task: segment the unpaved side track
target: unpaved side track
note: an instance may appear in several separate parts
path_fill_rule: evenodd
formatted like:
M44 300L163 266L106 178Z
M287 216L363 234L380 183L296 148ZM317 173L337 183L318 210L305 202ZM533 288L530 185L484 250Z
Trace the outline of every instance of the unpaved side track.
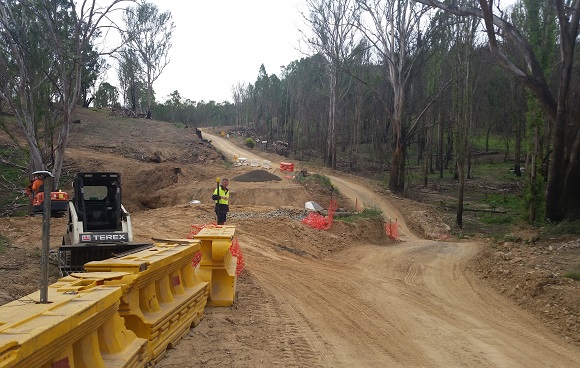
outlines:
M250 303L247 297L261 298L254 307L259 313L232 320L232 331L243 324L243 330L225 350L243 357L239 362L213 357L194 364L186 359L187 351L194 352L197 346L207 347L205 340L218 341L219 337L211 338L211 326L219 325L215 320L226 317L232 310L207 310L208 318L195 328L190 340L178 346L160 366L217 366L224 363L242 367L260 366L379 367L580 367L580 351L549 331L535 318L498 293L480 284L467 268L468 261L478 252L478 244L439 242L419 239L408 230L400 214L384 196L361 184L333 174L330 178L344 196L378 205L387 215L398 219L403 241L390 245L355 244L325 257L310 257L283 251L273 245L267 234L257 234L247 229L238 232L245 254L247 280L252 286L251 290L244 290L244 279L240 279L240 307ZM251 156L225 139L205 133L225 156L242 155ZM252 320L267 321L254 330ZM261 341L258 347L247 340ZM243 349L254 352L243 355ZM271 231L283 232L282 228Z

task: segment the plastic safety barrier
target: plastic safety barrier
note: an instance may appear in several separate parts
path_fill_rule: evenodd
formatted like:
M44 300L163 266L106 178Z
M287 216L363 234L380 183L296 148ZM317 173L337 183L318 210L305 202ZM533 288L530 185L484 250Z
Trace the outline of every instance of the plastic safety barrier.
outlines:
M294 172L294 165L293 163L281 162L279 167L281 172Z
M200 230L193 238L201 241L201 251L202 255L199 267L199 275L201 280L209 283L209 291L208 306L229 306L233 305L235 296L237 280L236 269L238 261L237 257L233 256L230 250L235 233L235 226L207 226Z
M34 301L40 300L40 291L34 293L13 302L0 306L0 367L16 367L20 368L41 367L67 367L84 368L119 367L143 367L148 361L147 340L136 336L132 331L127 330L118 312L119 300L122 294L121 287L99 286L93 281L81 282L62 282L51 285L48 290L48 303L39 304Z
M192 260L200 249L200 241L188 239L164 242L155 242L153 247L136 253L118 258L91 262L85 264L86 273L75 273L70 276L86 280L97 280L105 285L120 285L123 292L118 314L125 319L125 325L139 337L147 339L149 343L150 362L160 358L167 348L173 347L189 330L191 326L196 326L203 318L208 296L208 283L196 277L196 270L192 265Z
M398 221L392 222L390 219L389 222L384 224L385 230L386 233L389 238L393 240L398 240L399 238L398 225Z

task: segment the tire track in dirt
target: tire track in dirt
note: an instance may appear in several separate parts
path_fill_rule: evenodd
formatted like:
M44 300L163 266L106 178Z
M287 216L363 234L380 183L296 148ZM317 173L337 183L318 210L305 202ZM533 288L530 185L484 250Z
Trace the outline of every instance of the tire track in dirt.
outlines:
M356 244L321 259L303 257L275 248L267 238L244 238L244 245L249 242L247 264L255 276L259 287L272 294L276 303L296 323L297 333L304 336L313 350L319 352L322 365L330 367L363 366L367 367L400 366L456 367L461 366L501 367L536 366L580 366L580 353L550 332L539 322L500 295L478 284L466 269L467 261L476 254L478 247L475 243L445 243L418 239L409 231L399 213L382 194L378 194L359 183L333 174L330 180L348 197L377 205L388 216L398 219L403 241L392 246L378 246Z
M365 366L421 366L429 363L414 355L406 353L404 348L398 344L405 332L398 329L396 323L388 319L381 318L381 314L374 303L362 303L357 297L363 285L352 276L359 272L344 264L321 262L305 257L298 257L290 254L284 256L284 262L276 262L276 268L268 264L273 258L264 259L253 265L253 269L260 281L261 286L274 291L280 305L295 319L301 334L308 337L315 349L324 360L325 366L332 367L349 366L345 362L356 362ZM265 242L262 247L270 247Z

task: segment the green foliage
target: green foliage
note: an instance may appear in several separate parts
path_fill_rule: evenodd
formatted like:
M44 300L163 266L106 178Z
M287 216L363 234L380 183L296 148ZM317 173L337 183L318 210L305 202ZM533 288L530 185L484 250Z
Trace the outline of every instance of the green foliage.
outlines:
M384 222L383 213L381 210L374 208L366 208L361 212L359 212L348 216L342 217L339 218L339 220L350 223L354 222L360 219L378 219Z
M564 221L554 224L549 224L545 226L542 232L542 236L552 236L569 235L573 235L580 234L580 221Z
M335 193L338 193L338 189L332 185L331 180L327 176L319 174L306 175L301 171L295 176L295 180L301 183L314 183L321 186L326 189Z
M113 107L118 105L119 94L118 89L107 82L103 82L105 83L101 83L95 95L95 99L94 104L97 107Z
M564 273L564 277L572 279L576 281L580 281L580 264L576 264L572 269Z
M10 245L10 240L1 234L0 235L0 252L4 252Z
M255 147L256 143L253 138L250 137L246 139L244 143L248 148L252 148Z
M516 195L509 193L495 193L491 194L488 194L484 200L485 203L489 205L490 208L495 209L503 209L515 212L520 212L522 208L522 198Z
M535 220L544 219L545 217L545 204L546 200L545 195L545 187L546 185L542 176L538 175L533 181L526 181L525 185L524 196L524 203L526 211L529 211L530 208L534 208L535 214Z
M510 215L504 214L485 214L478 218L486 224L510 224L514 222L514 217Z
M23 193L24 189L29 183L28 179L23 171L12 165L0 163L0 171L2 174L0 181L5 190L0 191L0 213L7 214L14 216L25 215L28 198ZM24 151L9 145L2 145L0 148L0 156L10 162L22 167L26 166L26 154ZM15 188L12 190L6 190L9 188Z

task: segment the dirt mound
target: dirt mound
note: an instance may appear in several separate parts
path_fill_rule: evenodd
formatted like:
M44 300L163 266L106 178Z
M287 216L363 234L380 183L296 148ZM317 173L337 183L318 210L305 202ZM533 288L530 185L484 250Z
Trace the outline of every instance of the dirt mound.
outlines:
M235 177L231 180L242 182L260 182L275 181L279 181L283 179L271 173L264 170L254 170L249 172Z

